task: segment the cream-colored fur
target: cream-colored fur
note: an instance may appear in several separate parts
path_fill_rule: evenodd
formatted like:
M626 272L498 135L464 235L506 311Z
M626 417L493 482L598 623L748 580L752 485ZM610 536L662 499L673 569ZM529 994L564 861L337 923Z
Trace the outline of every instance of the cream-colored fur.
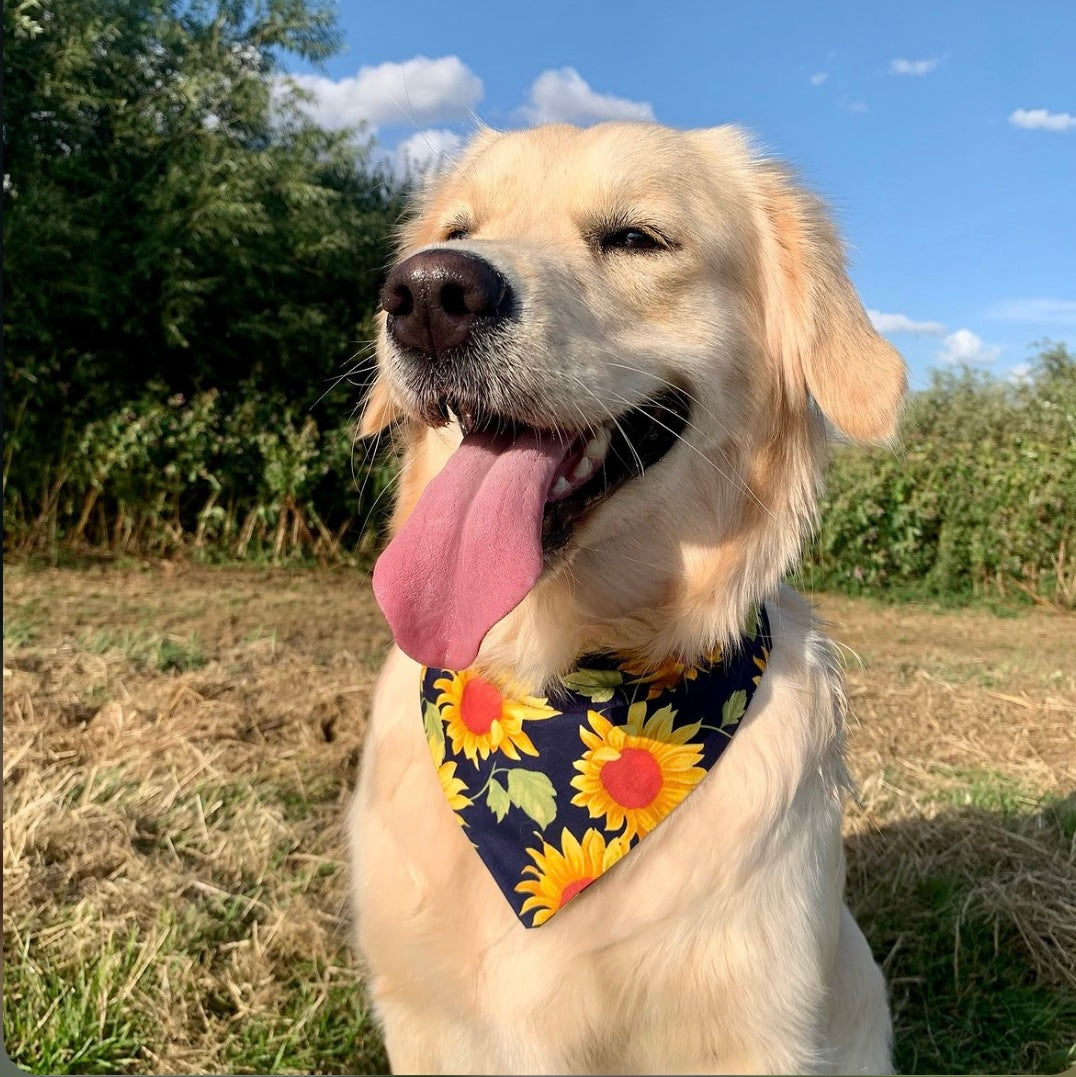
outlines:
M425 742L418 700L419 666L395 650L377 685L359 787L349 819L358 938L394 1071L415 1073L886 1072L889 1064L889 1018L882 976L843 901L841 682L831 651L803 601L780 583L813 520L825 443L824 417L854 440L891 438L905 384L903 362L874 332L845 273L840 245L820 205L733 128L681 133L645 124L606 124L583 131L557 126L503 135L483 130L454 170L429 190L401 237L401 256L449 241L496 264L519 299L519 319L484 359L496 373L491 410L539 426L576 430L598 425L674 383L689 388L694 405L681 445L601 505L576 529L568 553L485 639L477 664L536 690L585 652L604 648L655 661L674 655L692 658L735 635L751 602L765 599L775 637L769 665L739 731L717 766L676 810L628 856L545 924L528 930L520 924L448 809ZM399 418L406 455L395 519L397 527L460 440L457 428L424 428L390 340L381 332L380 372L364 421L368 432ZM670 243L655 253L601 252L592 239L604 220L654 228Z

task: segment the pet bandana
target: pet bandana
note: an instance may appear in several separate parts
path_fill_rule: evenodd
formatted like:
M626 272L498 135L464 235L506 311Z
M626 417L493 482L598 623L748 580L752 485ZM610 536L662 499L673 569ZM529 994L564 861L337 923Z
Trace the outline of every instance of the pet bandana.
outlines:
M520 920L528 927L539 926L620 859L679 805L717 762L738 728L766 666L771 642L768 618L760 608L737 647L712 653L696 666L670 660L656 670L633 666L608 655L588 657L546 697L513 696L472 670L423 669L421 690L425 732L447 803Z

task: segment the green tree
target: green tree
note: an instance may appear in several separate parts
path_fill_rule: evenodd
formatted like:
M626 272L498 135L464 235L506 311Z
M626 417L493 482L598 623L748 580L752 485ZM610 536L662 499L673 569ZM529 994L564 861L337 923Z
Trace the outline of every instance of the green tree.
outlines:
M340 43L330 6L311 0L16 0L4 8L4 317L5 523L16 526L59 511L86 425L120 409L155 385L158 399L213 390L225 415L254 398L260 421L270 428L286 404L301 411L315 404L368 335L379 275L388 257L388 235L401 207L400 191L369 163L369 147L358 130L324 131L303 113L297 93L281 76L286 55L319 62ZM317 416L321 427L341 424L359 395L346 387L323 402Z

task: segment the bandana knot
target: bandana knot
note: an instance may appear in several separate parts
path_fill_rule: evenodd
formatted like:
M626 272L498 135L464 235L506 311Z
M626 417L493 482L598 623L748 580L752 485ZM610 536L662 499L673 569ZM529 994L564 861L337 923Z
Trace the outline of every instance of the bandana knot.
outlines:
M426 736L446 801L519 919L529 928L542 924L625 855L680 804L716 764L741 722L768 661L771 639L767 613L760 607L736 647L710 653L696 665L670 660L654 670L606 655L588 656L544 696L515 695L473 670L423 669L421 692Z

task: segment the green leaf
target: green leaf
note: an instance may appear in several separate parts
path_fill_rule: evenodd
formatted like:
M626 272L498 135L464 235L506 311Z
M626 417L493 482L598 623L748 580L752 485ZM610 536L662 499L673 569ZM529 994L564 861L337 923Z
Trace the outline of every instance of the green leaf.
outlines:
M510 806L510 794L496 779L491 778L488 784L486 803L495 816L498 822L502 821ZM515 772L510 772L509 782L511 786L511 774Z
M423 715L423 719L426 738L433 745L437 746L439 750L438 754L442 762L445 754L445 741L444 730L439 710L432 701L426 703Z
M594 703L608 702L613 697L613 689L623 683L623 674L615 670L610 671L590 669L580 669L566 676L561 679L564 686L569 690L589 698Z
M721 728L734 724L741 719L746 709L747 697L746 690L737 690L727 699L722 708L722 717Z
M543 829L556 818L555 790L548 776L540 772L516 768L508 771L508 796L513 804L522 810Z

